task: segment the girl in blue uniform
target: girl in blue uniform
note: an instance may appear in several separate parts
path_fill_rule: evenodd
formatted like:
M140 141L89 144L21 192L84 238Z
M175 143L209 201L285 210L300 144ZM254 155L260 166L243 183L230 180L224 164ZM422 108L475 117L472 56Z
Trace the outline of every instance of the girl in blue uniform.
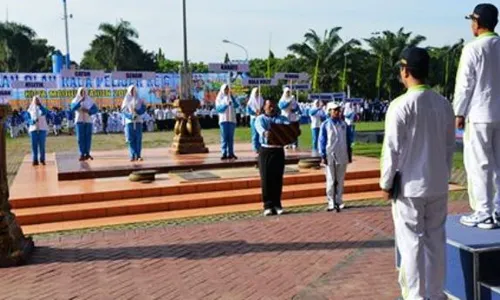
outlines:
M122 103L121 109L126 125L125 129L127 141L129 147L130 161L143 161L142 156L141 158L142 144L143 120L142 116L146 111L146 106L143 100L139 98L136 87L132 85L127 88L127 93Z
M259 92L259 88L254 88L251 93L249 100L247 104L247 112L250 116L250 120L251 132L252 136L251 138L252 146L252 150L257 153L258 153L260 149L260 145L259 136L255 128L255 121L257 117L261 114L263 106L264 106L264 101Z
M83 88L79 88L76 96L73 100L71 104L71 111L75 112L76 128L76 132L80 155L79 161L84 161L89 159L93 160L93 158L90 154L91 149L92 133L92 120L91 116L97 113L98 109L93 99L88 96L86 90Z
M219 118L219 122L221 137L221 144L222 160L231 159L237 159L234 153L234 136L236 125L236 114L235 110L238 106L238 103L234 101L227 84L221 85L221 87L216 99L216 109L218 113Z
M45 151L46 139L48 128L46 117L50 112L41 104L41 100L38 96L34 96L31 104L28 109L26 116L26 121L29 126L29 131L31 139L32 153L32 163L34 167L40 164L45 165Z

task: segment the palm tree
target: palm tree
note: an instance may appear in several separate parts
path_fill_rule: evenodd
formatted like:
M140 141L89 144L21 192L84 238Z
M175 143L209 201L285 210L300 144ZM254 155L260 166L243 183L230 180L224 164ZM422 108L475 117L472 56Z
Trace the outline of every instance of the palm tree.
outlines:
M315 90L328 91L335 87L335 82L339 79L344 63L344 54L348 52L354 46L360 45L359 41L352 39L345 44L339 35L339 33L342 27L335 27L329 30L325 30L323 39L315 31L311 29L304 35L305 41L302 43L296 43L289 46L287 49L300 58L304 60L308 72L313 75L313 86Z
M436 89L449 99L451 99L451 95L454 89L455 83L451 76L457 72L460 57L464 44L464 40L460 39L458 42L450 46L438 47L430 47L428 48L431 58L431 69L429 81Z
M388 94L384 95L391 99L395 92L400 92L402 89L398 79L398 74L394 68L399 60L401 54L405 48L417 46L427 39L422 35L412 36L412 32L405 32L403 27L396 32L386 31L373 33L375 36L365 40L371 49L371 53L377 57L379 62L378 66L377 75L376 86L378 90L378 96L380 99L382 90Z
M114 25L107 23L100 24L99 29L103 34L97 36L96 40L98 40L101 45L106 47L109 52L112 64L115 71L122 67L127 59L127 53L131 51L137 44L133 39L137 39L139 37L138 33L131 25L128 21L121 20L118 24Z

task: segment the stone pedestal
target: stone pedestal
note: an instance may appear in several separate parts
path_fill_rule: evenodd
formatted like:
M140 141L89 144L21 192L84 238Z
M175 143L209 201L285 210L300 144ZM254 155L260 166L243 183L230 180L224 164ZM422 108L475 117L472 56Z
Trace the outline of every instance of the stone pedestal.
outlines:
M176 100L174 103L174 107L180 110L182 115L177 118L174 130L175 134L172 145L172 151L176 154L208 153L209 151L205 144L202 136L201 135L201 129L198 118L194 114L199 105L199 101L195 100Z
M31 254L34 248L34 244L31 238L25 237L20 227L16 222L15 215L11 213L11 209L9 201L9 189L7 176L6 159L6 148L5 123L7 115L10 113L11 109L9 105L4 105L0 104L0 267L7 267L16 266L25 263Z

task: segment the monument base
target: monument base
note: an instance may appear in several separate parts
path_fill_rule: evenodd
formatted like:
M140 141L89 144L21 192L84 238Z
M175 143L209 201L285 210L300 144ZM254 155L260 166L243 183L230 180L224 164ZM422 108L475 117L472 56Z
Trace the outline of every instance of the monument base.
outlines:
M9 201L9 188L7 179L6 160L6 141L4 125L5 120L11 109L9 105L0 105L0 191L0 267L10 267L20 265L26 263L34 248L34 244L31 238L25 237L17 221L15 216L11 211L11 207Z
M173 106L181 110L181 116L177 120L174 129L175 134L171 148L171 152L175 154L185 154L208 153L209 151L205 144L202 136L201 135L201 127L198 118L193 114L199 106L199 100L176 100Z

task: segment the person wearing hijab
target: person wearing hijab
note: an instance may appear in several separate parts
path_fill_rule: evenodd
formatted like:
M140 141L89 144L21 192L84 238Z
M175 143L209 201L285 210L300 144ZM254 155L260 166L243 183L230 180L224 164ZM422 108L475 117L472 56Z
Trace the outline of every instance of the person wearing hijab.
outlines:
M247 104L247 112L250 116L250 123L251 131L252 139L251 137L252 146L252 150L257 153L259 152L260 148L260 144L259 137L258 133L255 128L255 121L257 117L261 114L263 106L264 106L264 101L259 92L259 88L253 88L249 100Z
M323 103L319 100L315 100L313 104L313 106L309 111L309 115L311 119L312 142L312 148L313 152L317 152L318 150L318 141L321 125L326 116L323 109Z
M221 139L221 144L222 160L231 159L237 159L234 153L234 136L236 125L236 115L235 110L238 106L238 104L233 98L230 92L229 86L227 84L223 84L216 98L216 109L218 113Z
M75 112L76 130L77 139L80 153L80 157L79 161L84 161L89 159L93 160L93 158L90 154L91 146L93 125L91 116L97 113L98 109L93 99L87 95L87 91L83 88L79 88L76 96L73 100L71 104L71 111Z
M42 105L41 101L39 96L34 96L31 104L28 109L26 116L27 118L26 122L28 123L29 127L28 129L30 134L31 139L32 155L32 163L34 167L40 164L45 165L45 151L46 139L48 127L46 116L49 114L49 110Z
M278 105L282 112L282 115L288 119L292 123L296 123L300 121L300 116L301 112L297 100L292 94L290 88L285 87L281 98ZM298 141L292 145L293 149L298 147Z
M141 161L144 159L141 157L142 143L143 121L142 115L146 112L146 106L143 100L139 98L135 85L130 85L127 90L127 93L122 103L121 109L126 125L125 129L126 133L127 142L129 146L130 161Z

